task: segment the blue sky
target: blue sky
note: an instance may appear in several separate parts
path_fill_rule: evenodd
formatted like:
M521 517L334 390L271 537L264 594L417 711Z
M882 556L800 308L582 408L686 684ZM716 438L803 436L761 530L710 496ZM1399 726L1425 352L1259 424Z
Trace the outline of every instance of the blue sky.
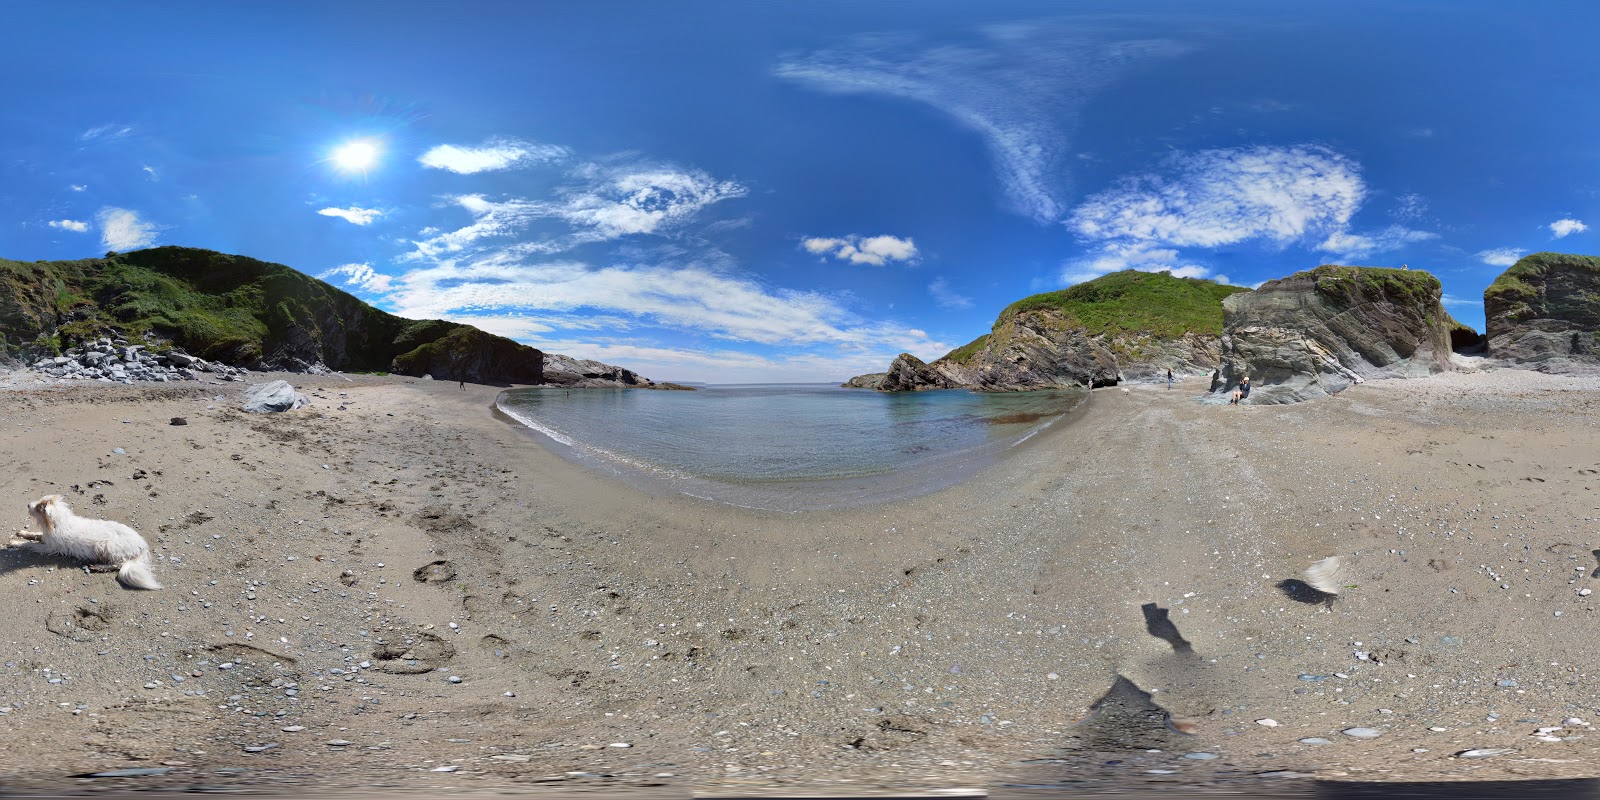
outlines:
M402 316L455 318L554 352L625 365L658 380L826 382L881 369L901 350L930 360L986 331L1006 303L1121 268L1160 269L1251 285L1327 262L1429 269L1443 281L1452 314L1482 329L1481 290L1522 252L1600 253L1600 61L1590 55L1600 12L1580 3L1452 2L1312 3L817 2L813 3L9 3L0 70L9 77L0 107L0 256L20 260L76 258L164 243L209 248L291 265Z

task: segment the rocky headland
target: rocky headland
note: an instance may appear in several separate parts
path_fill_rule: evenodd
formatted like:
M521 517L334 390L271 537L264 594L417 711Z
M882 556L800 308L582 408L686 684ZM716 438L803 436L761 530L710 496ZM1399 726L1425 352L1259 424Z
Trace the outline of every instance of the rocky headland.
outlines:
M1484 295L1488 355L1504 363L1554 373L1600 371L1600 257L1539 252L1522 258L1489 286Z
M1170 370L1179 375L1209 375L1218 362L1223 324L1221 300L1249 289L1203 280L1128 270L1061 290L1024 298L1003 310L989 333L927 365L909 354L901 354L881 378L869 375L851 379L844 386L892 391L965 388L987 391L1017 391L1111 385L1126 381L1153 380Z
M121 382L191 380L206 372L231 381L252 371L277 370L312 374L328 371L383 373L475 382L654 388L654 382L624 368L559 356L462 324L441 320L412 320L386 313L331 285L286 266L207 250L169 246L72 261L0 262L0 366L26 366L48 377Z
M1436 277L1422 271L1326 265L1266 283L1254 291L1230 296L1221 302L1225 319L1220 373L1212 383L1219 398L1230 392L1247 375L1254 386L1250 402L1285 403L1327 396L1370 379L1420 377L1452 369L1452 329L1458 326L1441 305L1442 287Z

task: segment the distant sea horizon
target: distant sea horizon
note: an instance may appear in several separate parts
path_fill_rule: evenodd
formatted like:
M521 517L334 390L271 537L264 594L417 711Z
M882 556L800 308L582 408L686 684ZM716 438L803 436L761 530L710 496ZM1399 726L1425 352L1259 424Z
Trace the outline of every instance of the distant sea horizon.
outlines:
M671 491L736 506L790 512L855 507L928 494L965 480L1074 409L1087 395L1082 391L987 393L953 390L893 394L839 387L836 383L780 383L680 384L698 386L696 391L534 388L506 390L497 399L497 409L532 432L542 444L561 456L648 491Z

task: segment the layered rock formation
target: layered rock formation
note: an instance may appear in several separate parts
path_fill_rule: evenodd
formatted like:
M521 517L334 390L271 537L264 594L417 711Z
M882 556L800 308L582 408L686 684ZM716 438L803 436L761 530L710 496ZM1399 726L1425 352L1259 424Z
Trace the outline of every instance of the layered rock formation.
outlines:
M1590 372L1600 368L1600 258L1552 253L1539 253L1523 257L1489 286L1484 295L1489 355L1511 365L1532 367L1547 372Z
M1025 298L1002 311L991 332L929 364L903 353L883 376L860 376L843 385L900 391L965 387L983 391L1015 391L1112 385L1125 380L1155 380L1169 370L1181 375L1209 375L1219 361L1222 326L1221 298L1249 290L1214 282L1127 270L1062 290Z
M326 283L282 265L194 248L160 247L93 259L47 262L0 261L0 363L33 363L43 356L53 359L47 368L79 373L71 365L52 361L63 351L108 339L139 342L159 357L172 350L208 362L258 370L384 372L486 383L545 383L544 352L467 325L440 320L411 320L388 314ZM572 379L572 385L653 386L652 382L622 368L599 365ZM121 380L127 376L89 375L83 352L69 361L85 370L82 376Z
M1323 266L1264 284L1254 292L1232 296L1221 302L1225 318L1220 376L1212 386L1221 398L1248 374L1254 387L1250 402L1285 403L1331 395L1351 385L1378 378L1418 377L1452 369L1450 333L1454 323L1441 305L1442 287L1438 280L1426 272L1362 267Z

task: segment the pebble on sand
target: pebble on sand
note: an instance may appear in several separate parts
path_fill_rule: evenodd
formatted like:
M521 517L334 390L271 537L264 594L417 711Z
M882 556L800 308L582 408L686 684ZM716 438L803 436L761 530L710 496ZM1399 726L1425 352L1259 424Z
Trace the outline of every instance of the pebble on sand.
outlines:
M1365 727L1353 727L1342 730L1342 734L1356 738L1376 738L1382 735L1382 732L1376 729Z

